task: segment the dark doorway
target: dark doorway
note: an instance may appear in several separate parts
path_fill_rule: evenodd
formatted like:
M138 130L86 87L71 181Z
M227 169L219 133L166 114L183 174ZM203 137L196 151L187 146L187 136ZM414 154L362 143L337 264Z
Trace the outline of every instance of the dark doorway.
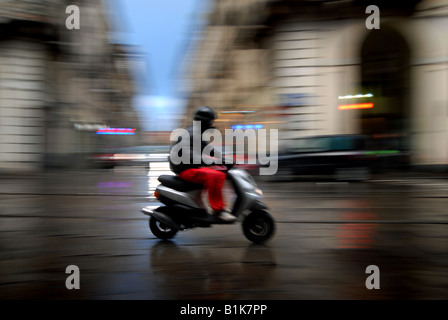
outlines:
M410 50L406 41L398 32L391 28L382 25L380 29L371 31L364 40L361 50L361 81L364 92L374 93L373 101L376 105L370 109L362 110L360 118L361 124L361 133L372 136L388 136L399 137L404 144L407 139L409 131L410 103L409 99L410 93Z

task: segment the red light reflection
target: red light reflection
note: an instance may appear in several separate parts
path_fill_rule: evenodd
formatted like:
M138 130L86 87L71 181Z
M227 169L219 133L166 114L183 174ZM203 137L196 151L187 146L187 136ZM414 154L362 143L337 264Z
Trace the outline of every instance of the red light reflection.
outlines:
M348 221L353 220L358 220L361 222L347 223L342 223L339 228L336 236L339 244L337 248L371 248L374 243L373 236L376 231L377 224L368 221L374 221L376 217L373 213L367 212L344 212L343 215L343 219Z

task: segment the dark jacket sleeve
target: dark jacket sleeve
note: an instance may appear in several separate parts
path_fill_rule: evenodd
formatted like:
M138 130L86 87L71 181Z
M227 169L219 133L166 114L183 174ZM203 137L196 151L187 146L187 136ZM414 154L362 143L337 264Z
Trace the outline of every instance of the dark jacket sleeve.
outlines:
M204 162L202 156L203 151L205 147L210 143L201 140L200 154L196 155L201 159L201 164L194 164L193 160L195 151L193 147L194 139L192 126L185 129L189 132L190 137L190 141L189 145L190 149L190 163L186 164L185 163L175 164L169 160L171 169L174 173L178 174L183 171L189 169L193 168L197 168L205 166L210 166ZM222 155L218 148L214 147L212 153L211 151L211 156L222 159ZM177 142L173 146L176 144L181 142L182 138L183 137L179 137ZM179 156L182 156L182 149L179 153Z

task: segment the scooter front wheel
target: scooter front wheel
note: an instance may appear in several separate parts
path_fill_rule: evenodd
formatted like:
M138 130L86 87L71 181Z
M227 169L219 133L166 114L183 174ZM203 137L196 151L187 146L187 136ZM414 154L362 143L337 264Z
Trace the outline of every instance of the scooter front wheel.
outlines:
M266 242L273 236L275 229L275 223L273 218L268 212L264 211L253 211L245 218L242 224L243 232L247 239L256 244L261 244Z
M149 221L149 226L151 231L154 235L155 236L160 239L165 240L171 239L177 234L178 230L171 227L159 221L152 217L151 217Z

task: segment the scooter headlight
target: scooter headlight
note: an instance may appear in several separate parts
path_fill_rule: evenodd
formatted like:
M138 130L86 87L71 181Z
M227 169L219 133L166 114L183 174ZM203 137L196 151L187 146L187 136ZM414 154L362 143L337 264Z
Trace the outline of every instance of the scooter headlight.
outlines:
M263 193L261 189L257 188L255 188L255 192L261 197L263 196Z

